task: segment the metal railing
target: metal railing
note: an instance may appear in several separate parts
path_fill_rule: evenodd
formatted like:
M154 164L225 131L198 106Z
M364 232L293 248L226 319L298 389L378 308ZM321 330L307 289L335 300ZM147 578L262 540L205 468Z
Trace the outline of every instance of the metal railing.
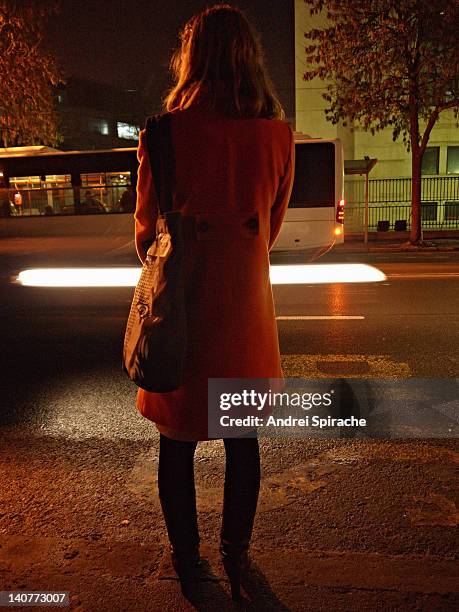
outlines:
M459 229L459 176L440 176L421 178L421 223L423 228L436 229ZM412 184L410 178L401 178L397 179L377 179L369 180L369 231L374 231L378 229L378 222L383 221L389 222L389 229L393 230L396 221L406 221L407 230L411 228L411 188ZM346 201L345 218L345 227L348 232L359 232L364 230L364 193L365 183L364 179L345 177L345 197Z

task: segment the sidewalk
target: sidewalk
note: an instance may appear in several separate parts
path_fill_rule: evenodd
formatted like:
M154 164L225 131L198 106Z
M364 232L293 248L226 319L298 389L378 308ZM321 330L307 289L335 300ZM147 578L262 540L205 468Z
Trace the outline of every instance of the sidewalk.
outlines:
M202 580L191 587L185 598L182 594L179 583L170 563L167 548L155 542L145 543L112 540L88 541L75 539L64 542L57 538L10 536L3 539L2 549L7 573L2 586L3 590L69 592L70 610L90 612L95 611L143 612L208 610L225 612L233 610L326 612L333 610L356 612L363 610L426 610L453 611L457 603L455 574L458 566L454 560L423 554L409 557L361 552L307 551L267 547L252 552L253 565L249 578L244 583L244 599L240 607L232 603L229 597L229 586L215 546L202 546L204 566Z
M358 238L354 236L345 240L344 244L338 244L333 247L333 252L344 252L348 253L359 252L420 252L441 251L445 252L454 251L459 251L459 239L455 238L445 238L425 239L426 246L419 246L409 245L405 239L401 240L375 239L372 237L365 245L363 236Z
M218 553L223 487L224 450L217 440L198 446L195 464L198 513L205 573L186 599L172 569L156 485L158 439L140 442L94 438L83 441L59 437L35 437L4 435L0 449L0 465L5 466L5 486L0 489L0 591L69 592L70 610L81 612L168 612L240 610L298 612L424 611L451 612L458 609L456 544L454 538L459 518L455 501L454 477L458 459L456 440L385 441L291 439L288 444L277 440L261 442L263 473L251 552L255 567L244 587L245 607L234 606L229 597L229 587Z

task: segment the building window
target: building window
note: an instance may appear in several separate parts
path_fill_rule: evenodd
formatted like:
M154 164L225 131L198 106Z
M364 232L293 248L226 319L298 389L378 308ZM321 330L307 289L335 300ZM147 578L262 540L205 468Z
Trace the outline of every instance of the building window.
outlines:
M88 123L89 131L94 132L104 135L109 135L109 125L107 120L103 119L89 119Z
M439 173L439 151L440 147L427 147L424 152L422 159L421 172L422 175L437 174Z
M445 201L445 213L444 215L445 221L455 220L459 219L459 201Z
M459 174L459 146L447 146L447 174Z
M121 122L117 122L117 132L118 138L128 139L133 140L138 140L139 136L139 127L135 125Z
M437 216L438 202L427 202L421 201L421 219L424 221L437 221Z

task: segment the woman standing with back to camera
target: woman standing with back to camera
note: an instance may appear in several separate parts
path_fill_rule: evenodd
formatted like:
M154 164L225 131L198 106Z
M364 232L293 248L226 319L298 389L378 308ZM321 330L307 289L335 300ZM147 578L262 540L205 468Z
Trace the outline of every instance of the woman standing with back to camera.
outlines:
M207 378L281 378L279 346L269 271L269 252L279 232L291 193L294 173L294 146L293 135L263 63L263 54L258 35L238 8L224 4L214 6L191 18L180 33L181 45L170 61L176 82L164 101L165 110L171 113L171 137L175 160L173 208L192 221L193 230L185 234L185 297L188 331L188 344L182 385L175 391L164 393L138 391L137 408L143 416L155 422L160 434L160 449L158 479L159 495L171 546L173 566L183 582L192 577L199 565L199 538L196 508L193 462L197 441L208 439ZM248 550L256 511L260 481L260 463L257 437L225 438L226 465L220 551L235 600L239 597L240 579L249 566ZM157 198L152 179L145 134L141 131L138 151L139 167L135 224L137 253L142 261L146 258L146 247L154 240L157 211Z

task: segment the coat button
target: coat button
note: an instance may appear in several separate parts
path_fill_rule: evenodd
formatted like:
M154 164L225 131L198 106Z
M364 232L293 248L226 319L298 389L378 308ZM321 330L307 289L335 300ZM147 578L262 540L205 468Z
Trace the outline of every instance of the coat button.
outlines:
M208 231L209 227L209 226L208 222L204 221L201 221L198 225L198 231L203 232L204 232Z
M247 224L248 228L254 230L258 228L258 219L255 217L251 217L247 222Z

